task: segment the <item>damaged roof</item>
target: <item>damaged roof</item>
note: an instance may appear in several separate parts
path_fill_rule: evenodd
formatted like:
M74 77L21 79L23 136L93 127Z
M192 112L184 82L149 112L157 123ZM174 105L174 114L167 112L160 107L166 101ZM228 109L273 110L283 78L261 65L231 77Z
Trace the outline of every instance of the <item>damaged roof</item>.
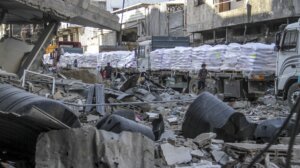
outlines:
M0 0L0 18L2 23L13 24L36 23L44 23L45 21L49 21L67 22L69 23L87 26L99 28L102 28L119 31L120 27L118 22L119 20L117 16L110 13L104 9L91 4L90 0L31 0Z

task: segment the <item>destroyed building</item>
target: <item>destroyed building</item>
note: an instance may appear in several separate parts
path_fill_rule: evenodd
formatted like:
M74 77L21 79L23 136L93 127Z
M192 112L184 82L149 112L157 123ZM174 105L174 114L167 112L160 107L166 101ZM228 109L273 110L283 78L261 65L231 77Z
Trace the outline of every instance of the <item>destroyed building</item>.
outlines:
M262 1L258 0L194 0L193 2L187 3L187 31L190 33L195 44L208 43L212 44L215 43L226 43L237 42L241 43L254 41L261 42L266 42L270 43L274 42L275 33L279 30L278 27L282 24L288 24L297 21L300 13L300 5L298 0L266 0Z
M276 54L297 59L294 54L298 45L289 39L299 40L298 35L294 36L299 29L299 22L289 25L284 33L291 33L285 41L286 35L278 37L275 45L255 43L220 45L206 45L198 47L190 47L190 40L186 33L187 20L198 20L185 17L195 12L188 7L201 8L211 1L173 1L156 4L138 4L117 10L112 14L106 11L102 1L98 2L87 0L0 0L1 22L4 26L0 28L0 115L0 167L19 168L66 168L118 168L151 168L155 167L170 168L249 168L256 167L263 168L296 167L300 165L300 145L299 136L300 112L299 85L296 81L295 75L291 76L293 83L289 96L293 98L293 103L289 104L275 96L274 77L276 66ZM72 44L79 45L71 49L83 49L79 42L82 27L91 27L113 31L119 31L123 27L124 43L128 40L135 42L140 36L153 36L139 43L137 51L121 51L94 53L62 53L60 59L46 52L48 46L55 37L63 41L62 48ZM285 9L297 1L287 1L290 3L264 1L261 8L254 6L257 1L229 0L214 3L216 12L222 15L245 3L250 14L280 3ZM207 87L198 88L198 72L205 61L207 65ZM212 28L209 24L195 23L199 27L204 26L211 31L224 30L229 33L228 18L222 18L226 25ZM294 61L281 59L283 63L282 74L287 69L297 74L298 68ZM251 16L245 27L245 34L249 39L248 28L255 25L256 15L246 15ZM215 14L205 18L214 23L219 21ZM67 24L65 31L57 31L61 21ZM282 19L292 21L294 16L285 15ZM124 15L124 22L119 19L115 14ZM235 26L246 25L242 22L231 27L233 32ZM83 47L93 48L92 42ZM53 61L49 63L42 58L48 58ZM264 13L261 17L272 17ZM95 32L91 31L89 35L93 37ZM274 14L278 20L278 10ZM208 35L200 30L203 36ZM274 46L279 52L274 51Z

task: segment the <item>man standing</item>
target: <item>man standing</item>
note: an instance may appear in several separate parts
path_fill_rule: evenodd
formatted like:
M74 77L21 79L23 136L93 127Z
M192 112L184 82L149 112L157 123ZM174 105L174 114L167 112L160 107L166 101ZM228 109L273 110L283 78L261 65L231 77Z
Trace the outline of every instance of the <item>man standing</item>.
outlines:
M107 63L107 67L106 65L104 69L105 75L104 74L105 78L106 79L111 80L112 73L113 69L110 65L110 63Z
M208 73L207 68L206 70L206 65L204 62L201 67L203 68L201 69L200 70L198 76L199 81L198 82L198 89L199 91L205 88L205 83Z

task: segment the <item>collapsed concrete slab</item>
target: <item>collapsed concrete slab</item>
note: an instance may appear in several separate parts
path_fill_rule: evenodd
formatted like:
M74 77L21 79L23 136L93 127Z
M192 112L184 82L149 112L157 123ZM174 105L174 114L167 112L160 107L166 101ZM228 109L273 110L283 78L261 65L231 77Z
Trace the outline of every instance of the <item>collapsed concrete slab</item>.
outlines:
M53 167L60 168L69 167L78 168L87 167L91 168L112 167L123 167L138 168L142 167L147 168L154 168L154 143L153 141L138 133L123 132L119 135L114 133L103 131L104 130L98 131L96 128L90 127L89 128L73 129L57 131L53 131L46 133L40 135L36 150L36 167L52 168Z
M75 24L93 27L104 28L119 31L120 27L118 22L119 20L117 16L110 13L104 9L102 9L92 4L90 0L7 0L3 1L0 1L0 10L4 15L3 22L8 24L25 23L43 23L47 21L56 21L61 22L61 21L70 23Z
M186 163L190 162L192 159L191 152L189 148L183 147L176 147L168 143L164 144L162 144L161 147L162 153L164 157L166 162L169 166L177 164Z

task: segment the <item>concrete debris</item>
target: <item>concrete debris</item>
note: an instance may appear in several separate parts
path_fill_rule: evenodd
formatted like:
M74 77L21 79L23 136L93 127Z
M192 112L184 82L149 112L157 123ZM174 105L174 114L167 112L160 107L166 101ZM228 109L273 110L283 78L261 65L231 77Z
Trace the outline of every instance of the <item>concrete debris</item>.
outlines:
M87 122L98 121L99 121L100 117L96 115L88 115L87 118Z
M191 155L194 157L200 158L205 156L205 154L200 150L193 150L192 152L191 150Z
M235 109L243 109L250 105L250 102L244 101L236 101L228 104Z
M34 116L22 116L18 118L2 109L3 113L0 125L15 125L26 128L40 124L44 127L37 133L44 132L38 140L37 148L33 148L29 150L20 148L20 152L28 151L28 155L36 158L36 166L45 167L103 167L164 167L193 168L245 167L264 146L260 143L269 142L280 128L289 112L284 103L277 101L273 95L267 95L253 102L245 101L237 101L223 102L216 97L206 92L202 92L199 96L182 93L161 86L151 80L137 81L137 77L125 76L104 85L83 83L80 76L74 80L67 75L62 78L56 78L55 94L51 95L51 81L45 81L33 76L29 76L24 88L40 96L48 95L48 99L55 99L77 117L81 127L80 129L71 129L63 126L63 131L50 131L54 129L60 129L65 123L51 119L50 125L42 125L49 122L43 118ZM279 140L280 144L274 145L256 165L275 168L284 166L284 157L286 157L287 146L293 122L292 121L280 136ZM60 116L57 109L52 109L53 115L64 121L69 122L70 117ZM297 164L299 148L294 146L293 164ZM0 159L8 155L12 158L16 157L10 150L6 155L0 154ZM27 141L17 140L8 139L10 142L23 144ZM91 106L87 104L106 104L106 106ZM0 106L7 108L3 97L4 102L0 102ZM15 129L9 129L10 135L14 135ZM6 95L5 89L0 90L0 98L2 97L1 92ZM35 146L36 141L32 140L32 143L26 146ZM300 144L299 137L296 137L296 144ZM194 99L193 103L184 101ZM148 103L153 101L160 101L160 103ZM4 148L0 144L0 149L5 152ZM76 76L76 69L72 74ZM36 138L38 134L29 138ZM42 110L51 110L44 107ZM21 153L16 153L19 158Z
M214 133L205 133L201 134L198 136L193 140L195 144L196 143L199 147L203 147L206 146L210 144L212 139L216 138L217 135Z
M176 147L168 143L164 144L163 144L159 147L161 147L162 153L166 162L169 166L177 164L186 163L190 162L192 159L191 153L189 148L183 147Z
M225 152L221 151L213 151L212 154L216 162L222 165L226 165L229 161L230 160L229 157Z
M225 143L225 145L224 147L228 154L232 154L233 157L242 155L246 156L247 155L255 156L255 154L262 150L266 145L267 144L259 144L239 143ZM287 156L287 153L288 145L284 145L280 144L278 145L274 145L268 150L267 154L270 154L271 159L274 159ZM299 160L300 158L300 146L298 145L294 145L293 152L293 159L295 160Z
M161 134L160 141L169 140L170 139L175 140L176 139L176 135L175 135L174 131L170 130L165 131L162 135Z
M68 167L78 168L87 167L93 168L102 167L137 167L154 168L154 142L138 133L124 132L118 135L118 134L107 132L103 130L99 131L95 128L91 127L89 128L73 129L58 131L51 131L47 133L41 134L38 140L36 148L36 159L35 157L36 167L55 167L59 168Z
M150 121L154 121L152 120L157 119L159 118L159 114L157 113L151 113L147 112L146 114L148 115Z
M194 163L189 166L176 166L176 168L221 168L221 166L219 165L213 165L212 162L204 160L201 160L200 163Z
M170 124L177 124L178 122L178 118L176 117L170 117L172 118L168 118L167 120L169 123Z

